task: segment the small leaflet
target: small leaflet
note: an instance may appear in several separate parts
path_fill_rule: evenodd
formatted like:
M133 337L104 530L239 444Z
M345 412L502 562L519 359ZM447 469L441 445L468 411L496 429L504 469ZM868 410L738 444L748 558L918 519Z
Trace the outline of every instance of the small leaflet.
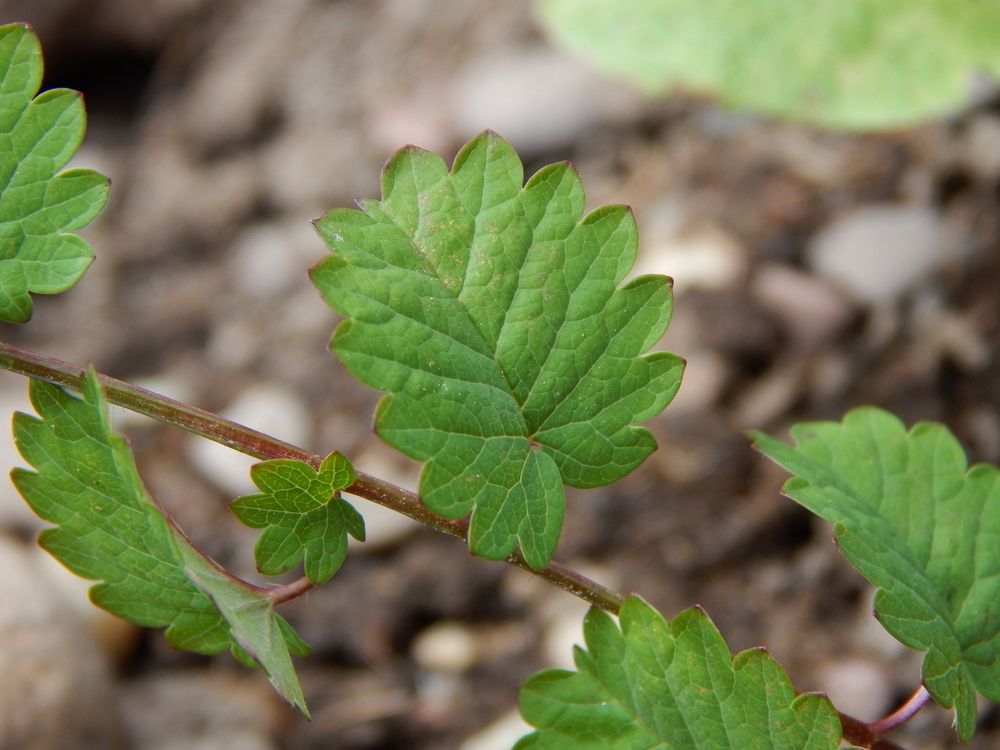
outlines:
M354 469L343 455L334 452L323 461L318 471L304 462L283 459L263 462L251 467L251 478L261 493L241 498L230 504L230 509L244 523L252 528L264 529L255 548L258 571L268 575L277 575L288 571L304 561L305 574L311 583L319 585L329 580L341 566L347 554L348 534L362 542L365 537L364 520L355 508L341 497L339 491L355 483Z

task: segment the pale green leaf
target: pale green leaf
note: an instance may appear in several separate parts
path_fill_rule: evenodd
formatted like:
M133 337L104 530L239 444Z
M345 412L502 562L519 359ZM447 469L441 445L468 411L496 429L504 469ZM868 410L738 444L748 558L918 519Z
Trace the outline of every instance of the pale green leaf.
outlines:
M469 538L472 552L491 559L507 558L518 543L527 562L537 570L547 564L558 540L564 509L564 486L593 487L615 482L640 464L656 447L650 432L635 426L661 412L679 387L684 362L665 352L644 355L662 336L673 308L669 278L645 275L622 286L638 251L635 222L627 207L603 207L582 218L585 194L575 171L566 163L544 167L524 185L522 164L513 149L495 133L485 132L461 149L450 172L441 158L412 146L399 151L388 163L382 175L382 201L362 201L360 210L334 210L316 224L332 253L312 271L312 279L329 304L347 318L336 330L330 347L353 374L372 387L389 393L376 412L376 431L387 443L425 464L420 481L421 499L435 512L452 520L471 515Z
M70 289L93 260L93 252L86 242L72 233L92 221L107 202L108 178L89 170L76 169L60 173L79 146L86 126L81 94L63 89L50 90L36 97L42 78L43 66L40 46L34 33L22 24L0 26L0 321L27 322L33 310L29 293L54 294Z
M753 0L630 0L538 0L539 16L556 40L569 49L589 57L608 71L629 77L649 93L658 94L680 87L716 95L731 106L843 128L882 129L913 123L954 112L971 100L976 74L1000 77L1000 0L963 1L947 0Z
M355 483L354 469L343 455L334 452L323 461L318 471L308 464L292 460L271 460L251 467L251 478L262 493L244 497L231 503L230 508L239 519L250 527L265 529L258 541L255 551L258 569L268 575L278 575L291 569L304 560L304 570L309 581L318 585L324 583L336 573L347 555L348 534L361 541L365 539L364 518L337 492Z
M996 703L1000 700L1000 470L982 464L969 468L962 447L943 425L922 422L908 432L897 417L870 406L848 413L842 422L803 423L792 428L793 447L762 434L755 434L755 446L794 475L785 485L784 493L834 525L839 548L860 573L879 588L874 614L891 634L911 648L927 652L923 664L923 683L940 706L954 707L959 737L967 741L975 731L977 691Z
M16 487L37 515L57 526L41 533L40 544L74 573L100 582L89 590L94 603L120 617L147 627L167 627L166 636L175 647L208 655L229 649L260 664L279 693L305 713L306 707L288 652L302 653L306 646L273 608L272 602L260 591L238 582L193 547L149 496L138 475L127 441L111 431L100 384L92 370L85 379L82 400L46 382L31 381L31 401L41 419L18 412L14 419L15 440L23 458L37 470L14 469L11 476Z
M575 649L577 671L549 670L532 677L522 688L520 699L521 715L538 730L519 741L516 750L576 750L836 750L840 745L841 727L838 715L826 697L814 694L797 696L784 671L763 649L751 649L732 657L724 639L701 608L688 609L669 622L641 599L631 596L620 611L620 630L609 615L593 607L584 623L586 649Z

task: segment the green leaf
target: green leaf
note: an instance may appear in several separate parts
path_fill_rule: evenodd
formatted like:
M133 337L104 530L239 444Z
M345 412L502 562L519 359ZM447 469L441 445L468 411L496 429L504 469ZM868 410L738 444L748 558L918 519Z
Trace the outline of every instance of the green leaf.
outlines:
M35 97L41 83L43 68L40 45L34 33L22 24L0 26L0 207L0 321L26 322L33 311L29 293L54 294L70 289L92 262L93 252L85 241L69 232L80 229L93 220L106 203L109 186L107 178L89 170L76 169L59 173L76 151L85 133L85 116L81 94L60 88Z
M520 707L524 719L539 730L521 739L514 749L635 750L834 750L840 746L841 727L838 715L824 695L808 694L797 696L783 669L762 649L746 650L733 658L723 638L703 610L692 607L668 622L640 598L631 596L620 611L620 630L609 615L593 607L584 621L585 649L575 648L576 671L550 670L535 675L521 688Z
M486 131L461 149L450 172L441 158L411 146L396 153L382 173L382 201L362 201L360 211L337 209L318 221L317 230L333 252L312 271L312 279L328 303L347 318L337 329L330 347L350 371L369 386L389 393L376 411L376 429L381 438L413 459L426 462L419 485L423 501L436 513L453 520L471 514L469 541L473 553L492 559L505 559L519 542L524 558L535 570L546 566L558 541L564 506L563 484L590 488L615 482L640 464L657 447L649 431L633 426L655 416L669 403L679 385L684 362L665 351L643 356L662 336L672 312L671 282L664 276L643 276L619 287L633 264L638 246L633 214L622 206L600 208L581 219L585 196L577 173L566 163L544 167L523 186L523 167L515 151L496 134Z
M166 627L166 637L175 647L208 655L229 649L262 665L275 689L288 701L309 715L288 652L302 653L306 646L274 610L270 598L238 581L196 550L156 505L141 482L127 441L110 430L103 394L96 376L91 370L83 383L83 400L47 383L31 381L31 401L41 419L18 412L14 419L14 435L20 453L37 471L15 469L11 475L15 486L37 515L57 526L41 533L40 544L74 573L88 579L102 581L90 589L92 602L114 614L146 627Z
M348 487L356 481L353 468L343 455L334 452L323 461L319 471L306 463L292 460L273 460L257 464L251 468L251 478L262 493L241 498L231 503L230 510L249 527L265 529L256 546L255 553L259 571L268 575L278 575L291 569L304 559L305 573L310 582L319 585L329 580L340 567L346 557L349 534L360 541L365 539L364 521L354 507L340 497L338 490Z
M570 50L586 55L608 71L628 77L652 95L682 87L717 95L730 106L842 128L887 129L953 113L971 100L975 74L988 73L1000 78L1000 1L956 2L950 0L815 0L806 3L793 0L636 0L624 4L615 0L539 0L539 15L555 39Z
M967 741L976 729L976 690L992 701L1000 702L1000 485L1000 471L986 464L970 468L956 438L940 424L920 423L908 431L892 414L870 407L849 412L842 422L803 423L792 428L793 447L756 432L755 447L795 475L784 485L785 494L834 525L839 549L864 577L880 589L875 601L875 615L890 633L909 647L926 652L922 670L924 685L940 706L954 707L959 737Z

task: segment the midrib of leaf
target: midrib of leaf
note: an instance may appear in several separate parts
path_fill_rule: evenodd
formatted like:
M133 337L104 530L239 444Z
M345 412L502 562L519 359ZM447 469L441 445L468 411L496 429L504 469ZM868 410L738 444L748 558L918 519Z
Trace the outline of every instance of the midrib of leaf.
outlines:
M545 413L537 418L538 425L534 431L534 435L545 432L548 421L559 409L563 404L570 400L582 385L596 364L601 361L614 340L614 335L609 335L604 343L603 348L592 357L585 371L581 375L574 386L570 389ZM549 348L545 358L533 382L523 403L529 404L536 387L543 376L557 349L555 345L564 329L573 300L580 286L588 278L585 272L579 278L572 289L567 288L569 302L564 309L553 339L553 345ZM564 246L575 231L580 231L582 224L579 221L563 240ZM614 292L603 301L601 312L605 312L608 306L614 299ZM601 413L617 405L613 403L607 406ZM560 276L565 281L564 269L560 269ZM620 227L620 222L614 231Z
M421 252L418 233L422 222L428 215L418 198L416 204L418 213L417 222L412 235L381 203L378 213L409 239L414 255L424 267L424 274L438 282L450 295L464 313L472 329L476 331L496 371L508 389L503 394L513 400L524 423L524 433L494 437L525 437L531 440L544 430L546 420L578 389L583 378L538 421L539 425L532 430L522 409L529 401L555 351L554 347L549 348L523 400L519 398L507 372L498 360L498 351L513 308L513 301L521 287L520 283L514 285L512 297L500 306L503 318L497 328L498 333L493 342L482 332L487 324L478 322L462 299L461 292L467 288L469 271L472 267L472 250L483 226L483 213L507 204L515 204L531 233L515 265L519 280L523 278L532 248L536 246L536 236L539 222L547 216L542 211L534 222L524 210L522 198L525 190L524 184L515 195L499 203L487 205L487 182L484 163L484 173L480 182L478 209L474 212L470 209L467 201L463 200L464 192L457 189L453 180L454 173L449 171L432 185L447 184L449 193L455 203L465 211L472 228L468 241L469 251L465 258L464 271L460 289L456 292L429 259L427 253ZM585 273L580 275L575 286L567 290L570 303L565 309L560 309L561 315L553 340L558 340L559 333L563 330L573 297L579 286L588 277ZM606 351L615 337L609 336L604 348L592 358L584 375L588 374ZM418 194L415 161L411 159L408 164L411 183ZM565 246L571 236L582 225L578 222L559 240ZM483 356L466 342L449 335L447 337L464 348ZM565 170L560 177L560 187L571 176ZM602 310L606 309L613 297L609 296L604 302ZM427 323L404 316L423 326L430 327ZM435 373L442 380L458 380ZM489 384L472 381L464 382L493 387ZM558 268L560 275L564 280L563 268ZM486 164L489 159L489 149L487 149ZM403 271L413 271L404 267Z

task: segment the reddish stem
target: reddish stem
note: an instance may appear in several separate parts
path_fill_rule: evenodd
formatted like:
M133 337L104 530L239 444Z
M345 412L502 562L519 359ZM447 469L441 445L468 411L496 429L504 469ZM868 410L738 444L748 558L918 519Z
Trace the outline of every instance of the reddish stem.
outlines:
M303 461L318 469L322 458L293 445L214 414L103 374L97 375L109 402L189 431L261 460L290 459ZM468 526L465 521L448 520L436 515L423 505L416 494L373 476L357 471L355 483L344 491L390 508L422 524L466 542ZM0 368L79 391L85 372L83 368L55 358L21 349L0 341ZM554 562L541 571L532 570L519 554L513 554L507 562L542 578L552 584L613 614L617 614L625 600L624 596L566 567ZM264 589L277 602L286 601L312 588L304 578L284 586ZM261 590L258 586L247 584L250 589Z
M109 402L194 433L261 460L288 458L305 462L318 469L322 458L295 446L211 413L105 375L97 374ZM436 530L462 540L467 541L468 523L441 518L422 505L416 494L373 476L357 471L355 483L344 491L390 508ZM79 391L85 371L80 367L55 358L31 352L0 342L0 368ZM615 615L620 611L626 597L554 561L542 571L532 570L520 554L514 554L505 561L527 571L572 594ZM907 721L928 700L917 692L901 709L873 724L868 724L843 713L839 713L844 740L871 750L904 750L897 745L879 736ZM304 576L286 585L266 588L243 582L247 587L265 593L275 604L291 600L314 587Z
M889 733L907 722L931 700L931 696L924 686L920 685L907 701L895 711L883 718L870 724L869 728L872 733L879 736Z

